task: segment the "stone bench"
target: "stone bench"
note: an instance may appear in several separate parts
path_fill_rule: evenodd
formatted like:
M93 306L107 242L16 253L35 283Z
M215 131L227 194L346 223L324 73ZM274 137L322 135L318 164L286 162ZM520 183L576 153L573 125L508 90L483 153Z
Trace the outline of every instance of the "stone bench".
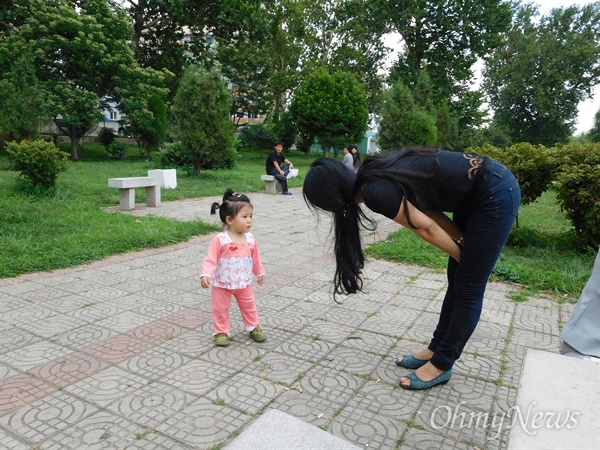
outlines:
M108 178L108 187L119 189L120 206L120 210L131 210L135 209L135 188L145 188L146 192L146 202L147 206L152 207L160 206L161 202L161 182L159 178L151 177L131 177L127 178Z
M276 194L281 191L281 187L279 183L274 176L270 175L261 175L261 180L265 181L265 187L266 193L271 194ZM298 169L291 169L286 177L289 179L298 176Z

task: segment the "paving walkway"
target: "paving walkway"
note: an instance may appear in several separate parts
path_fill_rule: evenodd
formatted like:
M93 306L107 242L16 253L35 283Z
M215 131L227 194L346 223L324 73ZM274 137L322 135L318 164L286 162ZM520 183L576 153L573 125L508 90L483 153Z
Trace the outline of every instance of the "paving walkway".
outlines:
M423 268L380 261L366 263L366 291L334 304L331 294L333 267L328 217L317 218L309 213L297 188L292 197L252 193L255 223L253 228L267 272L264 286L255 285L259 314L269 337L264 343L256 344L245 334L237 305L232 307L233 345L215 349L211 339L210 291L199 287L199 272L212 235L164 248L127 254L78 268L0 280L0 449L222 449L266 411L275 408L364 449L507 449L509 415L515 402L524 355L529 347L556 353L559 346L559 323L568 319L574 306L536 298L519 304L509 299L514 286L492 282L487 290L482 319L447 385L423 393L399 389L398 379L409 371L395 366L393 358L420 348L429 338L436 323L445 286L445 274ZM166 203L159 208L140 208L130 214L140 215L155 214L182 220L216 220L207 213L216 197ZM398 226L385 219L377 233L365 237L366 242L383 239ZM301 445L289 442L289 450Z

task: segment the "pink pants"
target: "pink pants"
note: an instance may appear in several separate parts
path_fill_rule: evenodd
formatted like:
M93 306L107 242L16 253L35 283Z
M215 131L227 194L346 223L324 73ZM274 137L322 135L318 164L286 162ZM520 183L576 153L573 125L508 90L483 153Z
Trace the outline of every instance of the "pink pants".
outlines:
M247 331L250 331L260 324L259 322L256 304L251 285L241 289L229 289L212 286L211 291L211 300L214 335L222 334L230 335L230 321L229 310L232 294L236 299Z

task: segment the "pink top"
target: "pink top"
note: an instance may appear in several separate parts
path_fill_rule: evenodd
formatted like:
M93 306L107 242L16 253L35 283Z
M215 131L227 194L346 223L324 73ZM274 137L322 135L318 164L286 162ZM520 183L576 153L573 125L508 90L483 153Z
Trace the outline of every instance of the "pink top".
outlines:
M215 236L209 248L203 265L201 277L208 276L212 278L212 285L218 287L229 289L242 289L251 285L253 276L264 276L265 271L259 255L258 247L252 233L245 233L246 243L233 242L230 237L227 231L223 231Z

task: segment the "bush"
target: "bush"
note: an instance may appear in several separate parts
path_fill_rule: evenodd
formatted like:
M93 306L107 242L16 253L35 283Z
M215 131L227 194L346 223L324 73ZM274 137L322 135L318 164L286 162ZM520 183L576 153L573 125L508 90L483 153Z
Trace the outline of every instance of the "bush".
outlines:
M190 175L193 175L193 164L191 152L179 141L172 143L166 143L159 149L160 157L160 165L164 168L181 168Z
M35 187L40 187L44 189L49 189L55 186L56 179L59 173L67 169L68 154L59 150L53 143L40 140L33 141L10 142L6 149L10 157L12 170L21 171L20 176L24 179L31 182Z
M549 188L555 177L557 162L552 152L542 145L533 145L529 143L519 143L505 149L500 149L488 144L479 147L466 149L468 152L472 152L490 157L503 164L513 172L518 180L521 188L522 200L523 205L531 203L537 199L544 192Z
M555 148L560 160L560 165L555 186L560 207L564 211L574 227L577 234L578 242L583 249L590 245L595 251L600 245L600 143L578 143Z
M116 141L110 144L106 149L109 159L118 161L126 159L126 148L124 144Z
M262 150L265 149L273 149L274 145L277 140L276 136L266 127L260 123L255 125L250 125L243 127L239 133L239 137L245 148L252 149Z
M103 127L98 133L98 137L101 144L107 149L114 141L116 137L115 131L110 128L107 128Z

